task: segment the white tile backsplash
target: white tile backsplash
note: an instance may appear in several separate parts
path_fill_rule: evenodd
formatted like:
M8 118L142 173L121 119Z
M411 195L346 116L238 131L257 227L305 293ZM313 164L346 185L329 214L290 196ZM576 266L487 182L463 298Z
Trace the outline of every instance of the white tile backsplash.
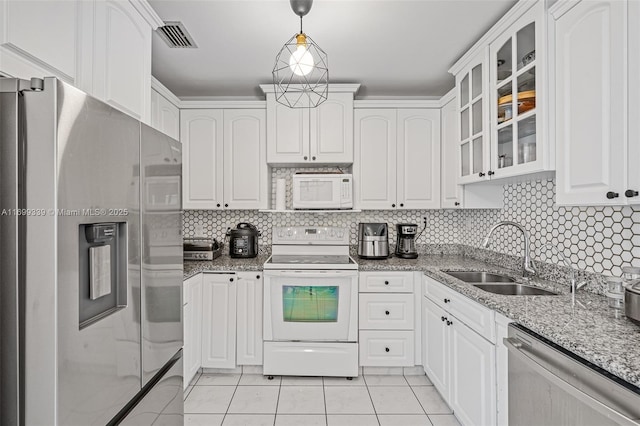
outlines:
M490 226L501 220L510 220L523 224L531 234L533 257L537 260L557 264L561 263L557 254L544 246L548 243L557 246L571 261L574 266L582 270L609 275L621 275L623 266L640 266L640 207L558 207L555 203L555 179L549 179L504 185L504 208L500 210L471 209L467 210L402 210L364 211L360 213L311 213L307 212L279 213L233 210L214 211L196 210L186 210L184 216L183 230L186 237L195 236L196 224L203 224L205 236L223 238L227 227L233 227L240 222L251 222L262 232L260 245L270 245L272 228L276 226L303 226L307 225L348 227L351 231L351 244L357 244L357 223L362 222L388 222L391 243L395 243L395 224L404 222L417 223L422 230L423 218L427 221L426 229L417 242L423 244L456 243L479 247ZM490 242L490 249L501 253L522 256L523 238L517 230L506 227L496 231ZM273 178L283 177L287 179L289 189L293 168L275 168L272 172Z

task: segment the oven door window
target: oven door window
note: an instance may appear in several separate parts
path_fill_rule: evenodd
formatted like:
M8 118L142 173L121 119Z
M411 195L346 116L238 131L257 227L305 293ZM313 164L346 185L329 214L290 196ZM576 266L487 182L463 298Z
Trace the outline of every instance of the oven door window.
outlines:
M286 322L337 322L338 318L339 292L339 286L307 286L285 285L282 292L283 302L283 320Z

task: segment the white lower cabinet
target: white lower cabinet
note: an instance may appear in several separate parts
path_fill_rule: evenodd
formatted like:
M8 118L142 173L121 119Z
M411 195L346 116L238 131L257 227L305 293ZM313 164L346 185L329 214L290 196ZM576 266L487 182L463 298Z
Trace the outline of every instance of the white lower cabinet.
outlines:
M201 366L201 353L202 347L201 343L202 327L202 274L198 274L183 283L183 346L183 367L184 389L187 387Z
M237 349L236 360L238 365L263 365L263 281L262 272L237 272L237 333L236 338L237 342L236 349Z
M415 322L414 272L409 272L387 271L388 272L360 272L359 277L359 365L364 366L391 367L411 367L415 365L415 338L414 334Z
M235 273L204 273L202 283L202 301L203 305L202 320L202 355L201 360L203 368L236 368L236 307L237 277Z
M486 308L452 290L446 295L442 290L443 285L425 278L425 296L423 302L423 364L425 371L445 400L453 410L458 420L464 425L496 425L496 346L488 339L495 338L494 331L479 334L477 330L484 331L485 327L474 324L466 324L449 309L449 304L453 303L456 313L481 312ZM435 293L445 297L435 299L433 288L438 289ZM478 318L471 314L468 318Z
M512 321L508 318L500 314L496 314L496 380L497 426L508 426L508 350L502 340L508 336L508 326Z

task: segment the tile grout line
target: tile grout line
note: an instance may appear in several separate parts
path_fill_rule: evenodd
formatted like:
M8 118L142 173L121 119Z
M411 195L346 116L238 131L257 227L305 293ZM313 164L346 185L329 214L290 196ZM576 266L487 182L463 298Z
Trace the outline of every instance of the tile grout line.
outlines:
M365 374L363 372L362 377L362 378L365 384L366 389L373 407L375 418L376 416L376 420L379 426L381 425L376 408L369 389L369 386L365 378Z
M282 376L280 376L280 382L278 386L278 396L276 402L275 412L274 416L273 425L275 426L277 421L278 413L279 400L281 392L282 384ZM274 378L275 380L275 375Z
M325 387L324 376L321 377L323 393L325 421L325 426L328 426L328 417L326 399L326 394Z
M227 416L228 413L229 415L229 410L235 396L240 381L242 377L242 373L241 373L239 378L238 381L235 386L234 391L228 405L223 417L222 423L221 424L223 425Z

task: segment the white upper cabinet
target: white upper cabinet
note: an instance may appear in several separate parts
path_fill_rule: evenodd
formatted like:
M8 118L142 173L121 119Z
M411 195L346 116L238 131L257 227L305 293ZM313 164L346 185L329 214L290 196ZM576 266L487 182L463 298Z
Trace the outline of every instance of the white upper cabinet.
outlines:
M184 110L180 111L181 121L180 125L183 161L183 209L207 209L222 208L223 201L223 110Z
M496 178L520 175L547 170L549 165L550 147L543 128L546 85L545 78L546 33L544 7L544 2L539 2L536 6L528 10L507 30L490 44L490 83L489 87L491 104L491 158L489 174Z
M316 108L310 110L310 138L309 142L311 161L322 164L353 163L353 93L331 93L326 101Z
M41 77L53 75L73 85L78 85L79 61L78 29L83 5L83 1L45 1L35 2L19 0L0 0L0 71L11 76L21 78Z
M464 185L481 181L533 174L553 170L555 166L555 154L553 144L548 138L546 100L548 91L546 61L547 31L546 24L545 1L519 2L474 45L450 70L456 77L456 93L459 108L460 174L459 183Z
M440 208L440 111L436 109L399 109L397 113L398 126L396 182L398 207L408 209L419 209Z
M151 94L151 126L160 131L177 140L179 140L180 136L179 130L180 116L179 108L169 101L163 95L152 89Z
M0 58L0 73L14 77L26 79L33 77L54 76L148 124L151 118L151 32L163 23L150 6L144 7L145 0L128 1L120 0L54 0L42 1L0 0Z
M383 109L375 110L359 109L355 111L354 127L355 149L355 158L353 171L354 179L354 200L357 208L366 209L387 209L396 207L396 165L397 143L397 111L393 109Z
M95 47L93 65L93 95L138 119L145 122L150 122L151 58L151 44L152 28L129 2L110 0L97 0L95 4L96 14L95 26L93 35Z
M192 109L181 111L181 141L183 145L183 208L188 209L253 209L268 208L268 170L266 162L266 144L265 111L261 109Z
M457 99L454 97L441 108L441 140L442 144L441 163L441 208L461 208L463 203L462 194L462 188L459 184L459 180L460 172L458 130L459 116L457 106Z
M491 152L489 140L488 119L488 57L485 49L480 51L470 63L465 70L456 76L456 81L458 120L459 127L456 133L459 146L459 182L463 184L481 181L489 179L488 172L490 168Z
M257 109L236 109L224 111L224 163L222 167L224 171L224 207L231 209L248 209L267 208L267 192L268 170L266 162L266 121L265 110Z
M638 60L640 44L636 28L640 25L637 1L589 1L571 2L561 1L552 8L552 14L556 19L554 23L555 103L556 116L554 133L557 145L558 170L557 175L557 203L563 205L612 205L638 202L637 192L640 188L637 163L640 154L637 128L638 118ZM627 48L627 29L637 37L630 37ZM628 91L635 87L635 92Z
M267 160L268 164L310 166L328 164L349 164L353 162L353 99L359 85L333 85L329 88L333 91L328 94L328 99L316 108L290 108L277 102L275 96L272 85L261 85L262 90L266 93L267 105Z
M362 209L416 209L439 208L440 204L440 111L436 109L365 109L356 109L354 122L355 158L353 171L354 181L355 207Z

